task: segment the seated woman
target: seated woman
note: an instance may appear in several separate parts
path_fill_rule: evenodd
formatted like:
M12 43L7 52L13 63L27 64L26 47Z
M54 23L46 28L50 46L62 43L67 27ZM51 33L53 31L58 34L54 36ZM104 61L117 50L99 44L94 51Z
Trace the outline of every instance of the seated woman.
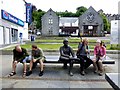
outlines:
M77 57L80 58L80 65L81 75L85 76L83 75L85 75L84 69L88 68L92 63L92 60L86 56L90 53L89 50L88 45L88 41L85 37L85 39L83 39L82 43L79 44L77 52Z
M106 56L106 49L103 45L103 42L98 39L96 42L97 42L97 43L94 49L94 54L93 65L95 69L94 73L98 73L101 77L103 74L103 67L102 62L103 60Z

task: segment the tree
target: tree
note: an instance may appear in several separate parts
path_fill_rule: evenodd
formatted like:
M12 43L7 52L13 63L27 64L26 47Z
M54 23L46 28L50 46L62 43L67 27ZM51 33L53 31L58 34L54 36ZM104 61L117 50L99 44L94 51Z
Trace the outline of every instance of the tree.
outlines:
M33 12L32 15L33 21L36 21L37 22L36 27L36 28L41 30L42 26L41 23L42 25L41 18L45 13L45 12L40 9L38 10Z
M100 13L101 16L103 20L104 26L104 31L108 31L106 32L110 33L110 23L106 17L103 13Z
M76 13L77 18L78 17L84 13L87 9L86 7L83 6L77 7L76 11L77 9Z

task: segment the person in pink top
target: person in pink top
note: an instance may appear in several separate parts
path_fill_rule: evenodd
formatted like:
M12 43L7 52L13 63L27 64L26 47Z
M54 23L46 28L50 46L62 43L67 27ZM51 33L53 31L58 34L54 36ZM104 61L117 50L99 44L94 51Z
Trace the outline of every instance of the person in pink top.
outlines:
M106 49L103 45L103 42L98 39L96 42L97 42L97 43L94 49L94 54L93 65L95 69L94 73L98 73L101 77L103 74L103 67L102 62L106 56Z

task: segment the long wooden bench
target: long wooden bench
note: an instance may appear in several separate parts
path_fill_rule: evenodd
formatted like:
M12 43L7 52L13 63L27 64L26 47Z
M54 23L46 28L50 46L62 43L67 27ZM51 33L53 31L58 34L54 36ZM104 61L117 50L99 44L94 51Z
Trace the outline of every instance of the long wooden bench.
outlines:
M45 59L44 63L52 63L50 64L54 63L52 64L57 63L64 63L59 61L59 56L46 56L46 61ZM107 57L103 60L103 64L115 64L115 60L111 59L110 57L106 56ZM78 63L80 62L76 61L80 59L76 58L77 60L74 61L74 64L80 64ZM91 59L93 59L93 56L90 56Z

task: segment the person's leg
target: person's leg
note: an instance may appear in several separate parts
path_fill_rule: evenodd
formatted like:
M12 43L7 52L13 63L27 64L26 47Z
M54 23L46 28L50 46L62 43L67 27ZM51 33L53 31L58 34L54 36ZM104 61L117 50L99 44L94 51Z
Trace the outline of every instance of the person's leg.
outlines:
M36 60L34 59L30 61L30 65L29 70L26 74L26 76L28 76L32 74L32 72L33 62L36 62Z
M99 69L99 75L102 76L103 74L103 67L102 60L100 60L98 61Z
M16 67L18 62L17 61L13 61L12 67L12 71L15 72L16 72Z
M69 67L70 65L69 70L69 75L72 76L73 76L72 67L73 69L73 60L69 60Z
M63 57L59 59L62 63L63 61L63 68L66 69L67 69L67 63L69 60L69 58L65 57L64 59Z
M91 59L86 56L84 56L84 60L86 60L84 67L84 69L86 69L93 63Z
M44 58L42 58L39 60L40 64L40 71L39 76L42 76L43 74L43 69L44 71L43 67L44 63L43 65Z
M12 66L12 71L8 76L8 77L12 76L16 74L16 66L18 62L19 61L13 61Z
M26 72L27 66L25 61L23 64L24 69L23 67L23 77L27 76L26 75Z
M94 73L97 73L98 71L97 61L95 59L91 60L93 61L93 65L95 70L94 69Z
M24 60L23 58L23 62L22 60L24 69L23 71L23 75L26 75L27 66L26 62L29 60L31 60L31 56L27 56L27 58L26 56Z
M84 59L81 55L80 57L80 65L81 75L84 75L85 74L84 69Z

